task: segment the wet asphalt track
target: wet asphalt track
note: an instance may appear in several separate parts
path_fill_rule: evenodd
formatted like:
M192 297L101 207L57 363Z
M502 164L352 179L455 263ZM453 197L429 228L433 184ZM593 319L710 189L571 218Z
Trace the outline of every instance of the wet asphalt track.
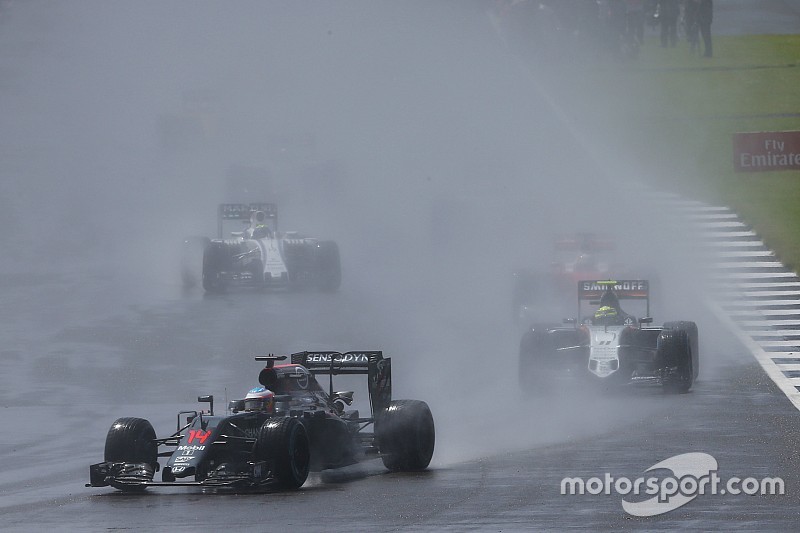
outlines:
M5 425L1 478L3 529L26 531L46 529L101 530L111 529L218 530L228 526L241 530L489 530L508 531L532 528L679 528L728 529L733 520L741 529L792 529L798 502L798 415L747 353L711 319L700 320L704 344L704 377L688 395L666 396L657 390L642 389L588 398L568 395L540 400L492 387L478 397L470 393L478 377L467 375L444 396L430 386L405 381L418 371L407 367L412 354L394 351L400 396L426 398L432 405L439 430L437 451L430 471L414 474L386 474L378 462L321 477L315 474L299 492L243 495L211 494L175 488L128 496L109 489L84 488L89 464L102 456L103 437L110 422L119 415L149 417L161 434L172 430L176 411L193 405L194 396L204 392L224 396L223 383L240 392L252 384L258 365L240 354L257 348L244 340L236 347L236 332L210 318L221 304L232 314L249 314L255 305L263 309L279 332L320 303L316 295L264 295L205 300L196 295L163 302L163 306L90 322L86 327L55 332L46 345L61 359L38 354L14 367L15 382L36 385L18 388L4 371L4 391L3 406ZM686 452L706 452L716 457L722 478L780 476L786 480L785 496L701 496L681 509L653 518L634 518L622 512L619 495L561 496L559 483L564 476L602 477L605 472L634 479L658 461ZM370 348L383 334L365 324L361 313L348 313L328 331L316 331L307 344L342 334L339 328L355 328L350 339L365 339ZM331 310L351 307L347 291L326 297ZM298 330L275 336L289 344L297 342ZM184 335L195 338L194 350L178 348L187 345ZM513 363L513 351L497 356ZM183 330L181 324L190 320L195 326ZM176 343L164 352L163 342Z
M341 292L332 295L269 293L203 297L200 291L183 292L176 280L127 271L116 257L68 259L56 267L5 261L0 279L0 329L4 339L0 361L0 404L4 419L0 450L0 514L3 530L156 530L351 531L400 530L509 531L527 529L696 529L794 530L798 503L798 415L749 355L704 308L701 300L685 295L671 305L700 323L703 347L703 375L690 394L670 397L649 389L588 398L565 395L544 400L527 398L516 390L514 373L518 332L509 322L504 302L488 299L478 314L472 296L444 281L410 284L404 289L381 289L381 275L404 276L389 260L369 268L355 267L367 254L343 249L346 278ZM374 462L325 482L317 475L299 492L226 496L175 489L132 495L85 487L89 464L101 460L104 435L112 420L123 415L150 418L159 434L172 430L176 411L193 406L197 394L235 397L254 384L257 366L249 356L267 351L286 352L308 348L381 348L394 358L395 396L425 399L431 404L437 424L437 449L430 471L417 474L387 474ZM686 452L705 452L717 458L720 476L782 476L786 482L786 496L701 496L678 510L653 518L634 518L622 512L619 495L563 496L559 491L564 476L602 477L603 473L634 478L659 461ZM575 161L577 174L591 165Z

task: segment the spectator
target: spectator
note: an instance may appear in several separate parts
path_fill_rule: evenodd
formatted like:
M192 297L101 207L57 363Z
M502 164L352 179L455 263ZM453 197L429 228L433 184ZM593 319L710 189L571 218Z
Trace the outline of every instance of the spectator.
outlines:
M690 50L693 55L697 49L698 41L698 29L697 16L699 3L698 0L685 0L685 6L684 16L687 39L690 45Z
M704 42L704 57L712 57L711 27L713 16L713 0L695 0L698 1L697 12L697 25Z
M660 38L662 47L675 47L677 43L677 23L680 11L679 0L659 0L657 7L661 33Z
M627 30L631 38L635 39L637 45L641 46L644 41L645 9L644 0L626 0Z

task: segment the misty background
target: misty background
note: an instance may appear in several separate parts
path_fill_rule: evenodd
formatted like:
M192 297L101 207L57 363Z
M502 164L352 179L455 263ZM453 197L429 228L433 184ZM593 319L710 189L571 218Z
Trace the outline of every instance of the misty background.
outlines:
M663 406L661 393L636 402L614 397L597 400L607 410L587 412L582 399L557 401L560 409L524 397L517 389L516 364L521 329L511 318L511 272L520 266L546 269L552 258L552 236L581 230L612 234L619 243L618 258L670 286L669 296L654 302L656 320L703 320L688 262L664 244L683 240L639 194L640 169L628 154L607 150L617 131L636 124L604 122L605 139L592 136L570 109L602 105L602 95L579 91L560 101L558 87L572 80L552 57L540 64L520 55L491 14L493 2L365 1L211 2L154 1L4 2L0 14L0 208L3 293L2 405L49 407L69 397L97 417L96 452L108 423L118 416L143 416L172 424L174 407L192 404L196 394L241 395L254 384L257 370L251 355L313 349L382 349L393 358L395 396L426 399L434 410L440 442L435 461L444 462L479 456L503 441L510 448L549 442L610 427ZM229 294L215 298L181 288L178 264L181 240L188 235L215 235L217 204L224 201L270 201L278 203L280 226L340 243L344 280L339 294ZM266 177L260 198L230 184L236 173ZM23 399L19 393L29 383L50 388L56 394ZM470 412L469 425L452 413ZM527 423L513 423L524 412Z

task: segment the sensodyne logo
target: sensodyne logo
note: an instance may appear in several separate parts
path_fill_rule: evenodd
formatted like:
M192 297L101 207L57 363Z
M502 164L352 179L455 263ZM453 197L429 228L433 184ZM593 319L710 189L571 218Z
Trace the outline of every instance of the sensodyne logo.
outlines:
M587 480L578 477L564 478L561 482L561 495L608 494L614 493L623 496L621 503L624 511L633 516L644 517L660 515L678 508L692 501L699 495L741 495L783 495L785 491L784 479L777 477L767 477L760 479L750 477L744 478L733 476L724 481L717 475L718 463L714 457L706 453L694 452L673 456L650 467L644 472L669 471L672 475L662 476L642 476L632 480L626 477L614 477L606 472L603 477L594 477ZM636 496L652 496L651 498L637 501Z

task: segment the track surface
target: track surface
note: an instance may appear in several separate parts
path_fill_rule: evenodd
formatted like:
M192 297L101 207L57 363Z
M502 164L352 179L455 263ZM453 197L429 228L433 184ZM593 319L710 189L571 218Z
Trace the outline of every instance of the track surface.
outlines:
M699 322L702 342L702 378L688 395L666 396L649 388L602 395L566 394L546 399L526 397L516 390L516 351L519 332L510 323L505 281L495 263L502 242L461 243L445 252L424 240L412 240L410 249L385 246L385 232L341 238L346 280L339 294L235 293L214 297L181 290L174 272L127 256L125 246L66 256L54 265L38 250L24 246L16 260L5 256L0 277L2 349L0 353L0 396L5 428L0 439L0 510L5 530L219 530L491 530L613 528L794 529L798 502L798 414L743 347L707 309L693 282L700 276L658 245L662 284L671 289L657 310L657 319L688 318ZM299 492L251 495L223 495L173 489L134 495L84 488L89 464L102 458L103 438L112 420L123 415L150 418L159 433L171 431L176 411L192 407L198 394L235 398L254 385L257 369L251 354L319 349L382 349L393 358L395 397L424 399L430 404L437 422L437 450L430 471L418 474L387 474L376 464L339 474L334 484L316 476ZM704 452L716 457L722 478L780 476L787 482L785 496L704 495L667 515L638 519L622 512L620 495L561 496L560 483L565 476L602 477L604 473L635 478L662 459L688 452ZM596 163L567 149L575 142L549 106L535 100L520 114L547 125L547 142L530 159L569 161L557 174L563 187L536 189L536 204L544 220L567 226L574 213L559 214L566 201L563 192L585 189L584 175L607 181L587 195L573 194L568 206L597 221L598 206L618 198L622 185L597 174ZM622 238L663 238L655 222L621 230ZM621 220L640 220L639 206L617 203ZM480 29L486 24L479 11L468 11L463 24ZM20 58L8 55L6 66ZM489 195L487 203L503 201Z

